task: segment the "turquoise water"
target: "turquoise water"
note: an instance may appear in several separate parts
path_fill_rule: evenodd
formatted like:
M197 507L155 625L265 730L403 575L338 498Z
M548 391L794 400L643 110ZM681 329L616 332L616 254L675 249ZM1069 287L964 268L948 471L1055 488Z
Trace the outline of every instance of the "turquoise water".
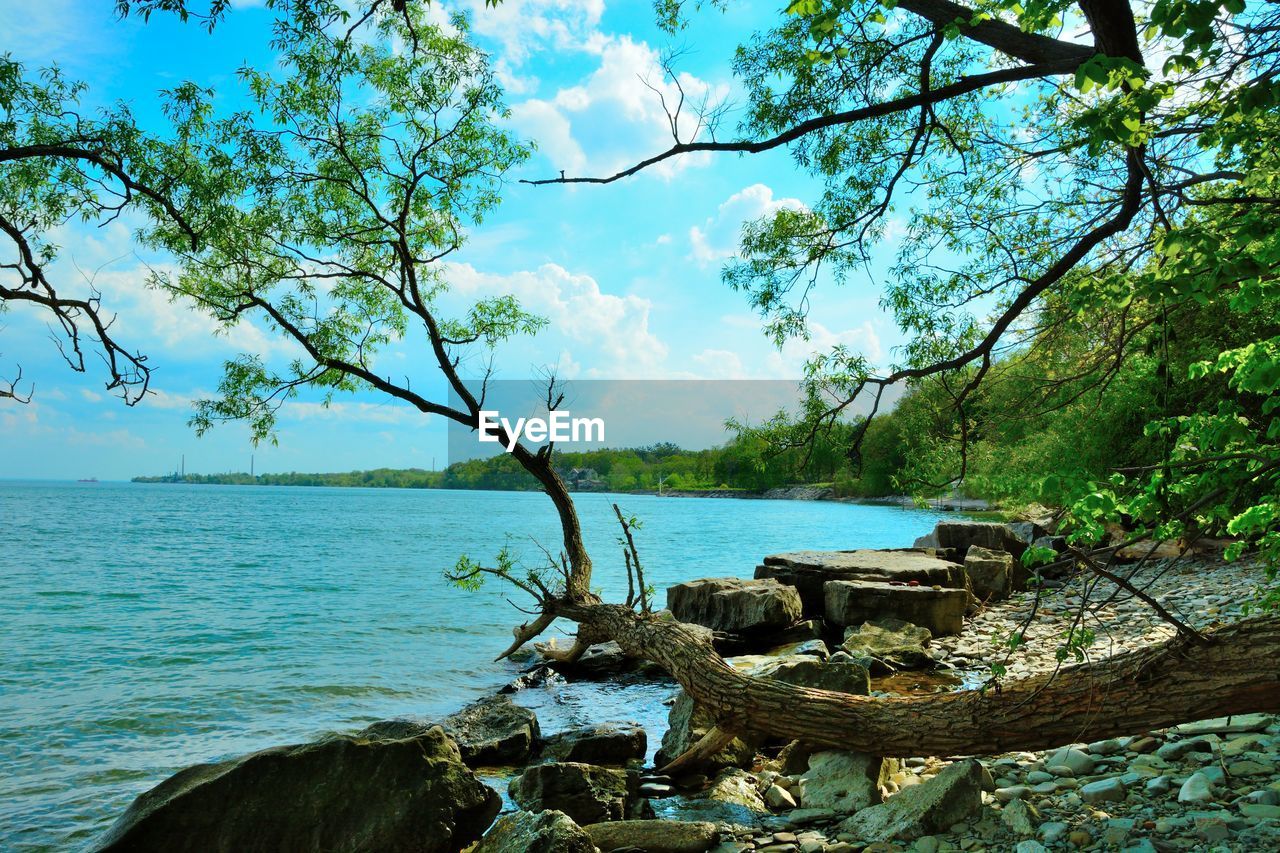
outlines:
M530 559L538 553L530 536L554 548L558 533L551 503L540 494L360 489L0 482L0 769L0 849L64 849L81 846L111 823L134 796L184 766L401 715L440 716L512 679L516 665L492 663L522 616L505 601L508 590L459 591L441 579L460 553L490 557L505 541ZM637 538L649 580L660 589L679 580L716 575L750 576L761 555L788 549L903 546L930 529L940 514L889 507L825 503L585 494L578 501L598 586L613 597L626 590L611 501L644 520ZM555 702L565 723L603 716L641 717L647 725L664 717L658 694L641 692L643 712L630 714L619 691L599 686Z

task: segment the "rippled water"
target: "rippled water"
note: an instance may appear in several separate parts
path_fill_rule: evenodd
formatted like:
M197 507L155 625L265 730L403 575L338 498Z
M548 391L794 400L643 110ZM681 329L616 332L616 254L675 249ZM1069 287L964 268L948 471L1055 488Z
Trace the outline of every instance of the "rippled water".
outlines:
M64 849L81 845L103 830L137 794L184 766L400 715L440 716L513 677L515 665L491 663L521 617L495 588L469 594L448 586L440 575L462 553L490 557L505 541L530 559L537 553L530 536L554 547L558 532L550 502L539 494L355 489L0 482L0 764L0 849ZM649 580L658 587L699 576L750 575L761 555L787 549L902 546L933 527L937 512L812 502L580 495L579 504L599 586L609 595L626 590L610 502L644 519L637 537ZM593 713L617 717L606 687L586 702L570 702L556 722L587 721Z

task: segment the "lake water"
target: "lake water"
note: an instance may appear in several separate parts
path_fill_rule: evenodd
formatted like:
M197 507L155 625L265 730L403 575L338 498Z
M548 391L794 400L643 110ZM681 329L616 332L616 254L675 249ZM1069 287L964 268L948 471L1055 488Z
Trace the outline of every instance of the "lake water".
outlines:
M182 767L402 715L439 717L513 678L517 665L492 663L523 616L504 600L512 591L493 587L472 594L452 588L440 574L462 554L489 559L504 542L529 559L538 554L533 538L554 548L560 537L551 503L541 494L363 489L0 482L0 781L0 850L80 848L109 825L133 797ZM703 576L750 576L762 555L783 550L902 546L928 531L942 514L920 510L830 503L583 494L577 500L595 565L594 583L616 601L626 589L611 502L643 520L636 537L648 578L660 591L674 582ZM607 684L555 699L552 719L539 707L547 731L594 718L613 701ZM630 716L649 726L652 741L661 736L662 696L641 694L646 706Z

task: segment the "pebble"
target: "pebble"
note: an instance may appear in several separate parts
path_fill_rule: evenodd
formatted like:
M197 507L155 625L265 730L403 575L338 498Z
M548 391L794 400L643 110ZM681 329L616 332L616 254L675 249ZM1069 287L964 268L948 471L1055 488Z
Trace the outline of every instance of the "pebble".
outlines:
M1068 747L1057 751L1047 759L1046 763L1050 765L1058 765L1068 767L1076 776L1087 775L1093 772L1096 761L1089 754L1078 749Z

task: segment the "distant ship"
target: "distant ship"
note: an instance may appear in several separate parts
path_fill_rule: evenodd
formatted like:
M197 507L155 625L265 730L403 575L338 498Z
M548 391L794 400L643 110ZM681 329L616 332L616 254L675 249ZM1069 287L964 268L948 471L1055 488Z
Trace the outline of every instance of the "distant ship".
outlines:
M85 479L80 479L76 482L83 483L97 483L100 481L96 478L83 478Z

